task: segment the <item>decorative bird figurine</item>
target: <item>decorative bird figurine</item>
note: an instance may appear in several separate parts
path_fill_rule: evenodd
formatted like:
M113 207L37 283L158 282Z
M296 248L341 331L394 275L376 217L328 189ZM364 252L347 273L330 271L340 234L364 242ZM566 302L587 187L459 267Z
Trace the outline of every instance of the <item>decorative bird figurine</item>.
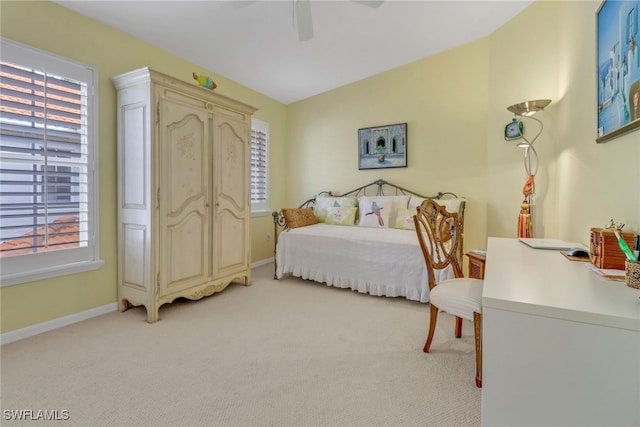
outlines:
M384 209L381 207L379 207L375 201L373 201L371 207L371 212L366 213L365 215L375 214L378 218L379 225L384 228L384 222L380 214L381 209Z
M217 88L217 84L209 77L196 74L198 73L193 72L192 75L194 80L196 80L200 86L201 86L208 89L213 90Z

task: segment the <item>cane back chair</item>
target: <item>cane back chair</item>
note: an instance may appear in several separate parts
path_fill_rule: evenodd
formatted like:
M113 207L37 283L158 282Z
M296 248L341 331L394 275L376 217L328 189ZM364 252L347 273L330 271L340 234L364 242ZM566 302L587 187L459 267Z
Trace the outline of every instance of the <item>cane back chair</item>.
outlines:
M414 220L417 237L425 260L428 274L428 282L430 293L430 322L427 340L423 349L424 352L429 352L436 326L438 311L444 311L456 317L455 336L460 339L462 332L463 318L472 321L474 325L476 353L476 387L481 387L482 377L482 297L483 281L478 279L465 278L462 271L459 247L462 240L461 236L462 228L458 213L451 213L432 199L427 199L418 208ZM454 273L454 278L436 283L434 271L445 268L450 265Z

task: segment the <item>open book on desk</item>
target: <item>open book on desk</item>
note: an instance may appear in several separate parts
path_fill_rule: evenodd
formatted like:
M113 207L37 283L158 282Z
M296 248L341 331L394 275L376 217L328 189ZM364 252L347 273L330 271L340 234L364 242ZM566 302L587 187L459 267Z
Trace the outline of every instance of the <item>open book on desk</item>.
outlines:
M573 248L583 246L578 243L572 242L568 242L556 239L536 238L519 238L520 242L521 242L535 249L565 250Z

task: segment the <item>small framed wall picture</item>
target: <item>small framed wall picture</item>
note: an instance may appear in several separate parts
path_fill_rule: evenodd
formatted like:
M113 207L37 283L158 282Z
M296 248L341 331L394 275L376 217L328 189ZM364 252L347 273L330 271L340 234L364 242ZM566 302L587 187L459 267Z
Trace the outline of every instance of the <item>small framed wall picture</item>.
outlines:
M524 132L524 124L520 121L513 117L512 121L505 126L504 135L505 140L509 141L521 139Z
M370 169L392 168L407 167L407 123L400 123L388 125L358 129L359 170Z

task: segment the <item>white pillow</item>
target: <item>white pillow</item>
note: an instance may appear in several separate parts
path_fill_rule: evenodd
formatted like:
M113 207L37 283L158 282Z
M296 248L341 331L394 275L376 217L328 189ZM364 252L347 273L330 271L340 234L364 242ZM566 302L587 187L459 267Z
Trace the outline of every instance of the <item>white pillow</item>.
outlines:
M389 217L389 227L393 227L395 223L398 211L407 208L410 197L409 195L398 195L394 196L361 196L359 199L359 203L361 203L362 198L365 197L370 200L382 201L383 200L391 200L392 204Z
M466 201L464 198L457 198L453 199L446 199L436 200L436 203L441 204L439 205L444 206L447 211L451 213L458 213L462 204L462 203Z
M420 197L411 195L408 205L408 209L415 211L417 207L421 205L424 200L426 200L427 199Z
M319 221L324 222L326 218L327 213L327 209L333 207L345 207L349 206L352 207L357 206L358 201L357 201L356 197L350 196L345 196L341 197L335 196L325 196L321 195L316 197L313 210L315 214Z
M460 207L462 203L467 200L463 198L455 198L453 199L435 199L435 202L442 206L444 206L447 211L451 213L455 213L459 212ZM415 211L416 208L421 205L425 198L415 196L411 196L408 205L409 209Z
M359 213L360 217L358 225L363 227L384 228L389 228L389 219L391 214L393 203L393 199L386 197L372 197L364 196L359 199Z

